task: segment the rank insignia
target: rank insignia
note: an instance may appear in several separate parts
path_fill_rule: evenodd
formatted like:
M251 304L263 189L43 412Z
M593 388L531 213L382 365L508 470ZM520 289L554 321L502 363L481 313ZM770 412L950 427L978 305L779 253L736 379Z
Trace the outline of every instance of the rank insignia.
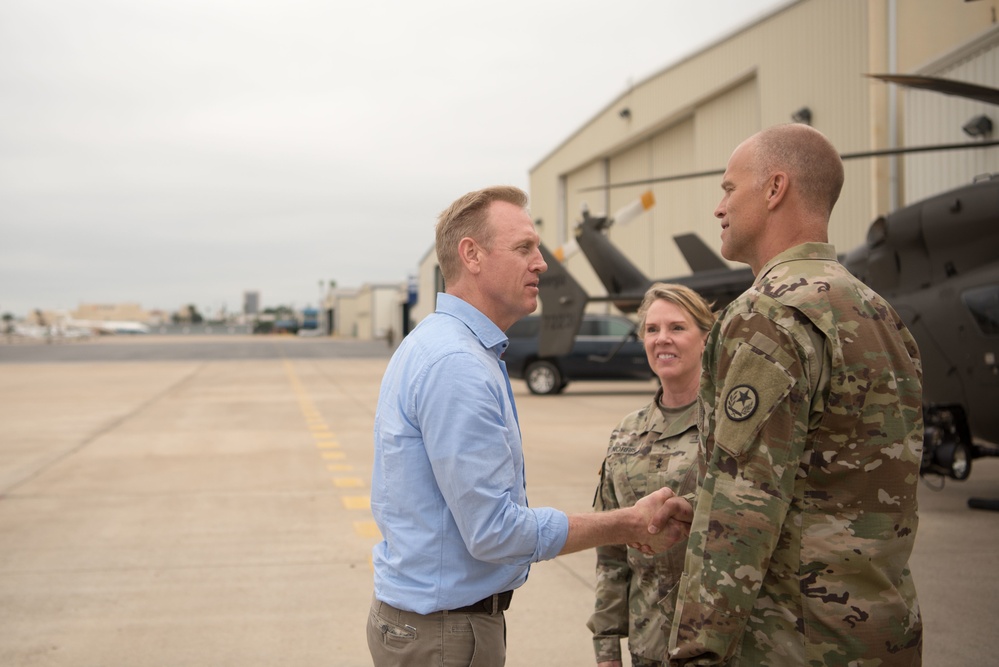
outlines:
M725 402L725 412L729 419L733 421L744 421L754 414L758 406L758 395L755 389L748 385L738 385L729 392Z

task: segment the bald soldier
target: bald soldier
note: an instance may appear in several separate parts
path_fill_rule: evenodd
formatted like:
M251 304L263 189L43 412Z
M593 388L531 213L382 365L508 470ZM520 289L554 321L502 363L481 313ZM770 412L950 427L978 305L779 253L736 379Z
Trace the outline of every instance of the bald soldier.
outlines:
M751 266L755 283L724 310L707 339L699 401L701 442L698 492L671 500L653 523L676 530L677 521L692 521L682 581L662 604L675 611L668 651L669 665L919 665L923 627L908 563L917 527L917 484L922 445L921 366L916 343L891 306L838 263L827 234L829 218L845 178L839 153L821 133L805 125L791 124L768 128L740 144L731 156L722 183L724 194L714 216L721 220L722 256Z

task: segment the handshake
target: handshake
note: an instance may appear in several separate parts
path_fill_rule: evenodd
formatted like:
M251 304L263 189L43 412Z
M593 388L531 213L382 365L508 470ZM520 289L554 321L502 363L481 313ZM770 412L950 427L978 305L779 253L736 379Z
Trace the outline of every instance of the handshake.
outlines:
M685 498L678 496L669 488L662 488L640 499L631 509L638 514L638 530L633 541L628 541L627 545L649 555L664 551L677 542L689 536L693 512L691 505Z

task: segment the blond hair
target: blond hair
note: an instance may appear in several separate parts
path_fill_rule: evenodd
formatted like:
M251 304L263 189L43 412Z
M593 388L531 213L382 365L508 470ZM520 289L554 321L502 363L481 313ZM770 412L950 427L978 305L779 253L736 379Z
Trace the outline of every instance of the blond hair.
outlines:
M664 300L675 305L688 313L699 329L705 332L709 331L715 322L715 315L712 311L712 306L695 291L684 285L674 283L656 282L646 292L640 305L638 311L639 322L638 331L640 335L644 335L647 313L653 303L660 300Z

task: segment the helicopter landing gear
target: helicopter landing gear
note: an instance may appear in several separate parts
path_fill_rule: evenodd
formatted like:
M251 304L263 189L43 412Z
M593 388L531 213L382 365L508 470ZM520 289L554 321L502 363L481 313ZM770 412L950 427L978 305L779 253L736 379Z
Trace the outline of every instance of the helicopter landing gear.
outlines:
M936 474L962 481L967 479L971 472L972 462L976 452L972 443L963 409L959 406L924 406L924 442L920 474Z

